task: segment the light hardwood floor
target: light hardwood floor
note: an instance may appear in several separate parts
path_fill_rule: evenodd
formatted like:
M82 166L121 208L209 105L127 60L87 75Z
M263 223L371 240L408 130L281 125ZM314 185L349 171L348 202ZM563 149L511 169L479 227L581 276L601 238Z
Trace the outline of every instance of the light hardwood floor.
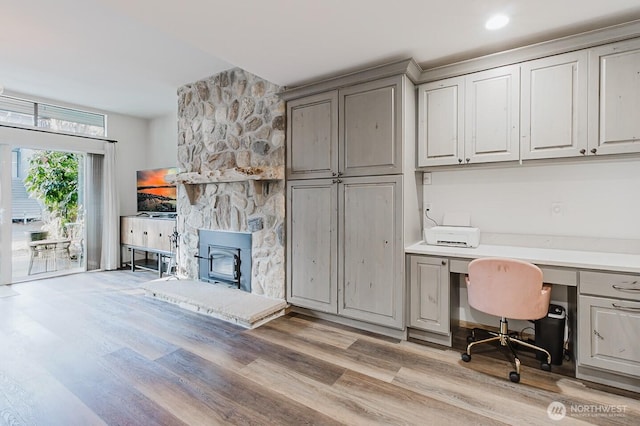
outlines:
M153 273L119 271L82 274L14 285L0 293L0 425L182 425L247 424L264 425L339 424L357 425L392 424L426 425L455 424L640 424L640 405L637 394L596 386L524 366L520 385L509 382L507 375L511 368L507 362L478 355L469 364L461 362L458 351L388 339L303 316L289 315L251 331L144 296L138 284L155 278ZM569 413L558 423L548 418L547 407L553 402L562 402ZM584 410L616 408L625 412L587 416Z

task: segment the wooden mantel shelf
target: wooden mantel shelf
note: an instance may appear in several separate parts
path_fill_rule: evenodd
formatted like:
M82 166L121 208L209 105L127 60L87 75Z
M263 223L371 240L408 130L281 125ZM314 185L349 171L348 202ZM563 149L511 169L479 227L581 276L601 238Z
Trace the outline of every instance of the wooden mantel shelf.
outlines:
M253 180L280 180L284 178L284 167L236 167L227 169L202 172L185 172L166 176L165 180L169 183L196 184L210 184L230 182L239 182Z
M253 185L256 201L256 205L261 205L264 200L264 187L263 183L280 180L284 179L284 167L237 167L227 169L202 172L185 172L172 175L166 175L165 180L169 183L179 183L184 185L190 202L193 206L196 202L201 190L200 185L239 182L249 182Z

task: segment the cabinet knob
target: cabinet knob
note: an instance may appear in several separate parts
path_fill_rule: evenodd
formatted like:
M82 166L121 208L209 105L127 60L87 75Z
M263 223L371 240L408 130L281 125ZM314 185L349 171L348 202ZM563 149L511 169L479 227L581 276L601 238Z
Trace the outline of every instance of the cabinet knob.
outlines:
M343 176L343 172L338 172L338 177L339 177Z
M444 267L447 263L447 261L446 260L442 260L441 263Z
M593 154L596 154L597 153L597 149L595 148L594 148L589 151Z
M462 164L462 160L463 161L460 157L458 160L459 164Z
M335 177L338 175L336 172L332 172L332 176Z
M333 178L332 183L342 183L342 179L334 179Z
M468 163L470 162L470 158L466 158L465 160L467 164Z
M579 151L580 153L580 154L584 155L586 154L586 150L584 148Z
M133 233L133 230L131 228L130 233Z

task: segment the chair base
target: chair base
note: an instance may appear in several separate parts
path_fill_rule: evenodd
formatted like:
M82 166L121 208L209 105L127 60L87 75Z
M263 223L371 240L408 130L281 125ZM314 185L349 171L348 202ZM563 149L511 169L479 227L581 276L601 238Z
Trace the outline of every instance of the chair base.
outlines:
M545 349L520 339L513 333L509 333L508 328L508 323L507 319L503 317L500 321L500 330L498 333L486 331L492 337L476 341L474 336L469 336L467 350L461 354L461 359L465 362L471 361L471 349L477 345L499 341L502 347L509 347L514 359L515 371L510 372L509 377L512 382L516 383L520 381L520 370L521 362L513 345L520 345L542 353L546 355L546 362L542 361L540 366L543 371L551 371L551 354Z

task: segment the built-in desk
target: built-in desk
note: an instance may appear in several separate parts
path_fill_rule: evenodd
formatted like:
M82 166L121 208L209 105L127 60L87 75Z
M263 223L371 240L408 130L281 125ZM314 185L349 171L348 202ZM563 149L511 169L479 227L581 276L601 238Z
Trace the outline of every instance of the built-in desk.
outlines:
M406 247L405 254L419 254L446 257L454 259L465 259L470 260L483 257L504 257L523 260L533 263L541 267L546 266L553 266L565 268L597 270L616 272L628 272L634 274L640 274L640 255L616 253L608 253L585 251L510 246L490 245L481 244L478 248L449 247L429 245L422 242Z
M451 346L451 287L460 285L460 274L466 274L468 263L473 259L485 257L504 257L518 259L534 263L542 269L545 283L567 286L570 335L576 355L576 377L640 392L640 298L640 255L570 250L491 245L481 245L476 248L433 246L420 242L406 248L409 296L408 307L408 335L414 338Z

